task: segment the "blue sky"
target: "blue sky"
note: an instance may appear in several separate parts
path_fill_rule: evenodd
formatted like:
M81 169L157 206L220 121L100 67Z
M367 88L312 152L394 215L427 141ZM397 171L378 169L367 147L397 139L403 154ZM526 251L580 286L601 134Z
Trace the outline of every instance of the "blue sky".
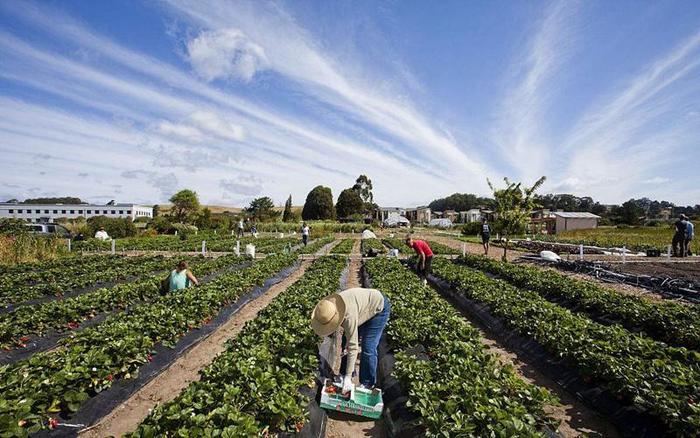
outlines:
M530 183L543 174L549 178L542 192L585 194L608 204L644 196L686 204L698 204L700 190L697 170L700 153L700 1L592 1L580 2L496 1L292 1L288 2L187 0L94 2L85 0L30 2L11 0L0 2L0 154L3 164L0 198L71 195L94 201L164 202L176 189L194 188L206 204L243 205L256 196L269 195L280 205L290 193L297 205L316 184L330 185L335 196L362 172L374 180L375 200L382 205L419 205L454 192L488 193L486 178L498 181L504 176Z

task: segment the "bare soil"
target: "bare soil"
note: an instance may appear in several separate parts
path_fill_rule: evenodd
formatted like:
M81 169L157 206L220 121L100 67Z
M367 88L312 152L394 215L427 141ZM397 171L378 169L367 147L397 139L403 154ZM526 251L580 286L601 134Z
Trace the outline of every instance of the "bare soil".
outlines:
M242 329L246 322L250 321L278 295L302 276L311 262L305 260L300 267L288 277L270 288L266 293L252 301L230 317L230 319L171 364L167 369L157 376L137 392L90 428L80 433L81 437L94 437L117 436L133 431L155 406L172 400L192 382L199 379L199 371L211 363L216 356L224 351L226 341L236 336Z
M448 246L461 251L464 245L465 245L467 253L472 254L484 255L484 249L482 244L473 243L460 241L446 236L436 235L426 235L425 238ZM487 255L491 258L501 260L503 253L503 248L491 245ZM528 253L517 250L509 249L507 253L507 257L508 261L513 261Z
M377 420L335 412L328 411L328 419L326 427L326 437L331 438L379 437L386 437L385 428L381 419ZM348 279L345 288L361 287L359 275L361 264L361 260L355 259L351 259L349 267ZM359 359L356 364L356 374L359 375ZM336 371L339 366L340 357L336 364ZM356 378L355 384L359 384Z
M700 263L693 257L686 261L672 261L668 262L658 261L654 261L634 263L633 262L622 264L621 263L611 264L611 266L615 271L628 274L641 275L645 275L657 277L668 277L688 280L700 284Z
M555 381L540 372L515 352L505 347L499 342L498 335L490 332L466 312L462 312L463 316L475 327L479 330L483 344L487 347L488 352L496 355L503 364L512 364L517 374L527 382L547 389L559 398L561 404L546 406L545 411L552 418L560 422L557 432L564 438L583 436L613 438L621 436L614 425L585 405L574 396L565 390Z

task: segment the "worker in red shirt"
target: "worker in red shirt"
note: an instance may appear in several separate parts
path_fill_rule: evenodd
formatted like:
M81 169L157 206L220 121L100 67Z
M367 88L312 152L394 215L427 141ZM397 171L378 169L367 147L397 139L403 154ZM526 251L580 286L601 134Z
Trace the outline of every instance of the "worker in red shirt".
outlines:
M433 254L432 250L426 242L422 240L414 239L409 235L405 238L405 243L415 251L418 256L418 260L416 264L416 272L423 281L423 285L427 284L427 275L431 273L431 269Z

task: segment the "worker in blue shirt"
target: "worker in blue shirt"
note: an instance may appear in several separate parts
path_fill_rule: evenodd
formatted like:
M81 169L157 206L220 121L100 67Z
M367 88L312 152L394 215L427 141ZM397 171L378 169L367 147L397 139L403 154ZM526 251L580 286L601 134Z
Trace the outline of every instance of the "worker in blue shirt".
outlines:
M685 254L688 255L692 255L690 246L692 241L694 237L694 226L692 222L688 219L686 219L686 233L685 240L684 245L685 243Z

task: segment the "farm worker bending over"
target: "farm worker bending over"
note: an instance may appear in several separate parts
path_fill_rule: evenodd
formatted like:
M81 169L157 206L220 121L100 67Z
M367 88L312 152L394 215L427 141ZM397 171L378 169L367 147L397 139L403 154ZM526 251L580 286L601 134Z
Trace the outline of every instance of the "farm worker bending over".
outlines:
M686 257L686 236L688 227L687 226L687 217L683 214L681 214L678 220L674 223L675 233L673 237L672 243L674 256L679 257Z
M100 227L98 231L96 232L94 237L99 240L106 241L111 239L107 232L105 231L104 227Z
M347 354L345 366L341 365L340 371L343 376L343 393L349 392L352 387L352 378L356 361L360 348L361 337L361 349L359 381L362 386L372 390L376 384L377 356L377 348L384 329L389 318L391 306L389 301L379 290L364 288L352 288L331 295L321 300L315 307L311 316L311 326L317 335L324 337L338 333L339 328L343 327L343 345L347 345ZM333 342L330 362L331 367L337 354L338 342Z
M306 223L304 222L302 226L302 240L305 247L307 245L310 231L310 229Z
M169 278L169 291L171 292L187 288L193 283L196 285L200 285L197 279L188 268L187 261L180 261L176 269L171 272Z
M433 254L432 250L426 242L422 240L414 239L409 235L405 238L405 243L415 251L418 256L418 260L416 264L416 272L418 273L419 277L423 279L423 285L427 284L427 275L431 273L431 269Z
M483 219L481 234L482 242L484 249L484 255L488 255L489 247L489 243L491 231L490 224L489 226L487 218Z

